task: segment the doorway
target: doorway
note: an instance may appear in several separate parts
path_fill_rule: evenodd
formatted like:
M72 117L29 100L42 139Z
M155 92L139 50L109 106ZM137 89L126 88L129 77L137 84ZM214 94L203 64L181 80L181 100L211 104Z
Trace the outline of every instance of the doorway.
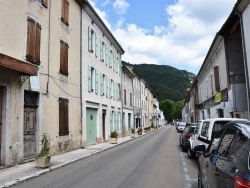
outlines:
M2 108L3 98L2 100L3 96L2 92L3 94L2 89L0 86L0 167L1 165L1 152L2 138Z
M34 158L35 157L36 149L36 110L38 106L37 104L39 95L38 93L29 91L24 91L24 109L23 128L24 133L23 131L24 136L23 137L24 145L23 149L24 153L24 159Z
M35 134L36 126L36 109L34 108L29 108L25 107L24 110L24 157L25 159L32 158L35 156L36 150L36 138Z
M102 130L103 142L107 141L106 140L105 135L105 124L106 114L106 110L102 110Z
M86 113L86 117L87 133L87 142L89 145L94 144L96 144L97 132L97 110L92 108L87 108Z

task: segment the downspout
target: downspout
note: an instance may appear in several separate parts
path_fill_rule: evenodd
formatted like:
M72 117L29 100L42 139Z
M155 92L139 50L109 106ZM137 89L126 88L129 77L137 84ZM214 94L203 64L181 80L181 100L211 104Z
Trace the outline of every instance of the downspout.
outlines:
M122 69L122 65L120 66L121 76L121 85L120 89L121 89L120 93L121 95L121 102L122 116L122 133L123 137L127 136L125 134L125 125L124 121L123 108L123 88L122 90L123 86L123 78L122 80L123 77L122 72L123 74Z
M83 125L82 126L83 114L83 108L82 110L83 105L82 90L82 18L83 20L82 16L83 18L82 13L82 8L80 5L80 110L81 116L80 114L81 120L81 129Z
M246 83L247 97L247 118L249 121L250 117L249 110L250 106L250 102L249 95L250 91L249 86L249 82L248 67L246 53L244 31L243 25L243 21L242 14L238 12L235 13L240 17L240 25L241 29L242 43L243 52L244 66L246 79Z
M47 72L48 70L47 79L46 93L43 95L47 95L48 97L49 89L49 85L50 69L50 37L51 33L50 29L51 19L51 1L49 1L49 25L48 32L49 30L48 34L49 32L48 37L48 68Z

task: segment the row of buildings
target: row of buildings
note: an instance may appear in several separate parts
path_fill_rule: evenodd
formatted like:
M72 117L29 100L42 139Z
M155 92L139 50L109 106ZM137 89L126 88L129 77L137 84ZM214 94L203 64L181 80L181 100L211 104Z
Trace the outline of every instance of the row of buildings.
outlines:
M199 120L210 118L224 117L241 118L250 119L250 114L249 110L250 106L250 40L250 11L249 0L238 0L235 5L231 13L216 35L205 58L200 70L199 71L197 76L188 92L184 107L182 111L182 120L188 122L196 122Z
M130 129L149 126L160 126L163 118L157 99L153 98L153 94L138 72L133 67L121 65L121 57L125 52L88 1L84 0L27 0L17 1L1 0L0 5L0 126L0 166L8 166L17 164L27 159L34 158L35 154L39 152L41 134L48 133L51 145L51 152L55 154L107 141L111 131L116 130L120 137L129 133Z

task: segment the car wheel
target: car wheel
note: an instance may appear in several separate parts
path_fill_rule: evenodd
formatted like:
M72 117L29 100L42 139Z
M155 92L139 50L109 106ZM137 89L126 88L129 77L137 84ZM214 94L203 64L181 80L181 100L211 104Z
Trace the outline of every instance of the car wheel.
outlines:
M199 168L198 175L198 188L203 188L201 178L201 173Z
M191 159L193 159L195 156L196 155L195 152L191 150L191 146L189 146L188 149L187 154L188 152L188 157Z
M185 144L184 144L182 140L182 151L185 152L186 150Z
M179 137L179 146L182 147L181 140Z

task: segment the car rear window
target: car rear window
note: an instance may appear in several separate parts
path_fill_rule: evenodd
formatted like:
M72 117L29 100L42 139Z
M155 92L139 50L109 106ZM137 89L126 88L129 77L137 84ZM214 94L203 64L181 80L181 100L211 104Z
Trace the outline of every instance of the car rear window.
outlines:
M189 130L190 133L194 133L195 127L190 127Z

